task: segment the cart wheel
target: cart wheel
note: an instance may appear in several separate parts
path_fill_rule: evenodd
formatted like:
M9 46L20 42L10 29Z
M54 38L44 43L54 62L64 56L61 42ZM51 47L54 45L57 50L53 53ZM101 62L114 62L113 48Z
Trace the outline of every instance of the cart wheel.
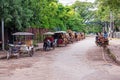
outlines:
M29 55L30 55L31 58L33 56L33 52L31 51Z
M9 60L10 56L10 52L9 51L5 51L7 55L7 60Z
M55 45L53 45L53 49L55 49Z
M30 57L32 57L34 53L34 50L33 47L29 53Z
M20 56L20 54L18 52L16 58L18 59Z
M47 46L45 47L44 48L45 51L49 51L51 49Z
M7 52L5 49L4 53L5 51L7 60L9 59L11 54L9 50Z

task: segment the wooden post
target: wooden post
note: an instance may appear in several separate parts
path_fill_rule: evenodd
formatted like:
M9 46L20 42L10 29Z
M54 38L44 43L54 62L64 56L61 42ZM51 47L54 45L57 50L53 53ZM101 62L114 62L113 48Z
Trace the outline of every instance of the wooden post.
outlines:
M3 18L1 19L2 25L2 50L5 50L4 37L4 19Z

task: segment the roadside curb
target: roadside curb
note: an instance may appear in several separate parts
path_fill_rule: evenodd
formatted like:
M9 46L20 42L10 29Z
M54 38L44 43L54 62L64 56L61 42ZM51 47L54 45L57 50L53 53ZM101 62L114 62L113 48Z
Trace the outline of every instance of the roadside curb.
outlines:
M106 54L108 54L108 57L113 60L116 64L120 65L120 61L117 57L110 49L111 48L106 48Z

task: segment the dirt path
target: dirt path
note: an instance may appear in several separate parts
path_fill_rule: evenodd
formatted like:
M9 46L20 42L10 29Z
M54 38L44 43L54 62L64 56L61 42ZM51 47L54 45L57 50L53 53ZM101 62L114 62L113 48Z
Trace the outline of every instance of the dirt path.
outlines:
M94 43L94 38L86 38L88 39L71 44L66 47L61 47L57 48L53 51L46 52L40 51L35 54L31 59L31 57L27 57L18 59L12 59L8 61L6 60L1 60L0 63L0 80L120 80L119 73L120 75L120 72L116 72L119 71L120 71L119 67L114 65L110 65L104 62L101 55L95 56L95 53L99 53L101 51L100 49L96 49L96 45ZM96 59L101 58L98 60ZM113 72L114 70L114 74ZM93 56L95 57L92 57Z

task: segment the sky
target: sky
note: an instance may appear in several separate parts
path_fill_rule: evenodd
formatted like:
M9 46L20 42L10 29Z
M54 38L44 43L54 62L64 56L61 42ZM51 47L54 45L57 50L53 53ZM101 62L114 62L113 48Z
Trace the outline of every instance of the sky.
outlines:
M74 3L76 0L59 0L59 2L65 5L69 5ZM80 0L80 1L93 2L96 0Z

